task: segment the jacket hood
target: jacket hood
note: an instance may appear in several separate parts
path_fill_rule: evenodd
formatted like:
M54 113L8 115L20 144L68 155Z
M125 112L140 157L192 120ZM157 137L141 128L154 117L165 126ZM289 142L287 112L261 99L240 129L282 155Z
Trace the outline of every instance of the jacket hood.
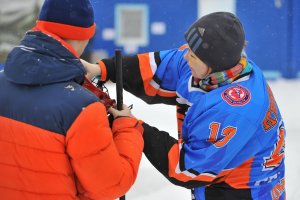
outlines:
M57 40L39 31L29 31L24 37L19 46L16 46L9 54L4 67L4 72L8 80L17 84L34 85L42 85L54 83L70 81L73 80L79 83L83 81L84 76L86 72L79 59L74 55Z

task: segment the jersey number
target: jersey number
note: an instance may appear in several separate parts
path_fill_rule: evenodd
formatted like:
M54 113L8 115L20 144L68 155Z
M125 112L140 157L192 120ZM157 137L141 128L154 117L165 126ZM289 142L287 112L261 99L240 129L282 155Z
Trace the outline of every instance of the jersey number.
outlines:
M212 143L217 147L219 148L222 147L228 143L236 133L237 129L236 127L229 126L223 129L221 133L221 138L223 138L218 140L218 139L220 124L221 123L213 122L210 125L210 135L208 141Z

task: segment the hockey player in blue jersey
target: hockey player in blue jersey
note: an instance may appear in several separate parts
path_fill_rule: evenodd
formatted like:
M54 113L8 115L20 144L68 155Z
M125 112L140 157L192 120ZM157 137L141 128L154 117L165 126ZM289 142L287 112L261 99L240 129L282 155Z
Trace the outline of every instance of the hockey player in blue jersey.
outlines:
M179 139L175 139L167 133L143 122L145 144L144 153L155 168L174 184L188 188L194 188L194 198L198 200L244 200L248 199L271 200L285 200L285 170L284 166L285 128L278 108L271 90L258 66L242 53L245 42L245 34L241 23L235 15L225 12L218 12L204 16L191 25L185 34L187 44L178 49L146 53L123 57L124 88L128 91L150 104L161 103L177 106L177 115ZM98 65L90 64L83 61L88 73L94 75L95 68L101 66L101 79L115 81L115 73L114 58L100 60Z

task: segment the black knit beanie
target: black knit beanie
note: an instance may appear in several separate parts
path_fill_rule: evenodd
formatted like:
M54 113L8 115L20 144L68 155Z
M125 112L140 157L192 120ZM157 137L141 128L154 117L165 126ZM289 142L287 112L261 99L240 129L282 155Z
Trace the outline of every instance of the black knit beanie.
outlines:
M241 54L244 47L245 41L245 36L244 32L243 27L240 21L234 14L226 12L216 12L204 16L199 19L194 23L191 26L185 34L185 38L190 48L195 54L199 59L212 68L213 72L223 71L233 67L238 63L241 58Z

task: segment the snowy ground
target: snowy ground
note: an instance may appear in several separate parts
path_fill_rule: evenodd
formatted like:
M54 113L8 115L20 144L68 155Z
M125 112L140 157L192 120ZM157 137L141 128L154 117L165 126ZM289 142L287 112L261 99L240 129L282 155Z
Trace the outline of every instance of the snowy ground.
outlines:
M287 200L300 200L300 190L298 185L300 178L300 157L298 154L300 151L300 145L296 144L300 139L300 80L278 80L276 81L268 81L273 91L274 95L281 110L282 115L285 121L285 125L287 130L286 147L286 180ZM138 177L134 185L126 195L126 200L163 200L167 199L178 200L190 200L190 191L186 189L170 184L162 175L155 170L145 157L143 157L140 167ZM170 106L155 105L149 106L140 100L125 92L124 95L124 103L128 104L134 104L133 113L136 117L142 119L146 122L168 132L175 137L177 137L176 130L175 108ZM115 90L113 86L109 85L108 86L112 97Z

